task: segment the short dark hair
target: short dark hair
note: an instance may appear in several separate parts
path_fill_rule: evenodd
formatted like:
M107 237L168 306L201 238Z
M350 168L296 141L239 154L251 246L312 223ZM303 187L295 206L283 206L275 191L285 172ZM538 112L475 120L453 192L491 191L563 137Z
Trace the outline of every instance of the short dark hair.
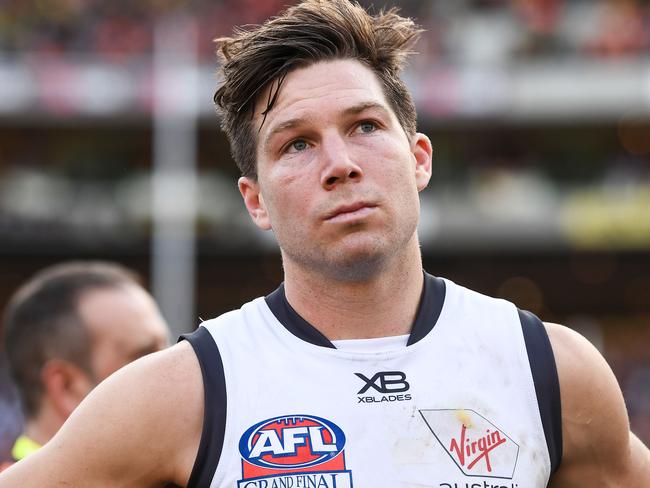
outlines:
M4 331L4 344L10 372L20 395L24 412L27 418L33 418L38 414L44 390L40 377L42 368L48 360L56 358L67 360L92 375L91 358L91 337L78 312L78 302L82 294L93 289L114 288L130 284L140 285L141 281L137 274L117 264L97 261L74 261L51 266L39 272L15 292L8 303L3 317Z
M413 135L416 131L416 110L411 96L400 75L410 50L422 31L411 19L399 16L395 8L372 16L357 3L346 0L306 0L252 30L238 29L234 36L217 39L223 82L216 92L214 99L221 117L221 124L230 142L232 154L243 176L257 178L256 151L256 132L253 127L254 107L261 93L275 81L264 115L272 109L283 79L291 70L325 60L342 59L355 59L369 67L378 77L383 87L385 95L406 134Z

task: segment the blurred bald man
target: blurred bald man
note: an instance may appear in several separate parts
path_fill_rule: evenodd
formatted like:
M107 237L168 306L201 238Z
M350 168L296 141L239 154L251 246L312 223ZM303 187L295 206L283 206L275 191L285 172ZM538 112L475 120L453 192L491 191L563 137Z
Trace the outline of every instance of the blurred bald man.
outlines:
M165 348L168 344L169 330L156 304L148 292L141 286L139 277L131 271L117 264L93 261L89 262L68 262L44 269L25 284L12 296L4 315L4 342L9 370L18 390L25 419L25 429L14 445L12 455L15 460L23 459L46 443L59 429L84 397L101 381L126 364L145 355Z

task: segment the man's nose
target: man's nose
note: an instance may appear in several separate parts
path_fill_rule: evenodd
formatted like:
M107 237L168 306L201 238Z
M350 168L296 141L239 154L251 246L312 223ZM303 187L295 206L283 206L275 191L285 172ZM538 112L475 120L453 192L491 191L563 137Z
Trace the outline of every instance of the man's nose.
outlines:
M353 180L359 180L363 174L361 167L354 161L350 154L349 149L341 136L337 134L324 138L321 148L322 150L323 166L321 178L321 183L324 189L330 190L334 188L338 185Z

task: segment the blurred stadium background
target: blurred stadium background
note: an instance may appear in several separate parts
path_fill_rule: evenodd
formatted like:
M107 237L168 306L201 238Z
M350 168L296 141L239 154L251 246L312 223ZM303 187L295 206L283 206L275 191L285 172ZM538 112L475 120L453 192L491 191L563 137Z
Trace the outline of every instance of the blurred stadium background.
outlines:
M422 196L421 238L426 269L488 294L504 297L550 321L563 323L582 332L602 351L615 370L625 394L633 428L647 444L650 440L650 1L635 0L405 0L392 2L427 28L407 75L419 109L420 129L433 139L435 171L432 183ZM0 309L16 286L44 265L71 258L101 258L117 260L144 273L176 333L193 329L199 322L273 289L282 278L277 249L271 237L256 231L245 212L235 185L238 174L211 104L216 80L212 38L230 33L233 25L259 22L286 5L288 0L0 0Z

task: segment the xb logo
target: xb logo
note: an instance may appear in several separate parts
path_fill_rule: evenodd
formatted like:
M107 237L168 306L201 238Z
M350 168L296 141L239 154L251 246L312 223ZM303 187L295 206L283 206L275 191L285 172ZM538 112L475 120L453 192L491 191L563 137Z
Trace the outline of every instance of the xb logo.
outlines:
M382 394L397 393L408 391L411 385L406 381L406 377L405 373L398 371L389 371L385 372L378 372L369 379L364 375L360 373L353 373L362 380L365 384L358 393L361 395L365 393L371 388Z

